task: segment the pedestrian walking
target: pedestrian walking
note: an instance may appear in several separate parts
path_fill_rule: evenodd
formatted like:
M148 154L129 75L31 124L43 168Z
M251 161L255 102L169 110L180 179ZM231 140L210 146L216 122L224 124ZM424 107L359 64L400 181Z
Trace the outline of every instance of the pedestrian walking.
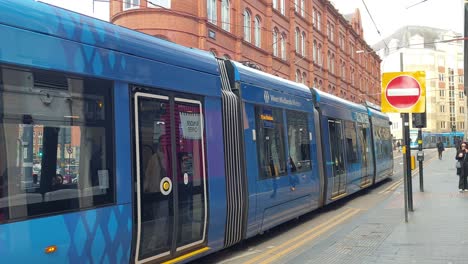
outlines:
M444 145L439 138L439 141L436 146L438 151L439 159L440 160L442 160L442 154L445 149L444 150Z
M458 149L456 157L457 163L456 169L459 177L459 190L460 192L464 191L468 191L468 185L467 181L468 171L468 153L467 144L468 143L464 142L460 145L460 149Z
M401 144L399 140L397 142L397 147L399 153L401 149Z

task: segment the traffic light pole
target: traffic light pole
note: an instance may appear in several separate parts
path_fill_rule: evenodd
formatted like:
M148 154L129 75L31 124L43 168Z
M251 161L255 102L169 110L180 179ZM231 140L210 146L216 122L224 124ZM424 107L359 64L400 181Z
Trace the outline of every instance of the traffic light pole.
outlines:
M403 134L404 144L402 148L402 154L405 156L403 157L404 165L403 181L404 189L404 206L405 222L408 222L408 193L407 172L407 168L410 168L410 163L409 165L407 153L409 154L410 150L408 142L409 134L409 114L407 113L403 113L401 114L403 126Z

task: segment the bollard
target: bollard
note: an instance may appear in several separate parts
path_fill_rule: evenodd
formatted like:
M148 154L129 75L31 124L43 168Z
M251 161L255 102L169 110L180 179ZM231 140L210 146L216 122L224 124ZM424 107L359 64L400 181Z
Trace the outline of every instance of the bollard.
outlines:
M411 170L414 170L416 167L416 160L415 156L411 156Z

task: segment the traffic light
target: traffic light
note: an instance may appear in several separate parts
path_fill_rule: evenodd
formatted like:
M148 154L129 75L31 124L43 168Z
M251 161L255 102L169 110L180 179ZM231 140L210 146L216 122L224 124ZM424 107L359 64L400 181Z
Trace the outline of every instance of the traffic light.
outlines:
M42 152L42 148L40 148L37 155L39 155L37 156L41 158L43 154Z
M413 113L412 116L412 124L413 128L426 128L426 112L422 113Z

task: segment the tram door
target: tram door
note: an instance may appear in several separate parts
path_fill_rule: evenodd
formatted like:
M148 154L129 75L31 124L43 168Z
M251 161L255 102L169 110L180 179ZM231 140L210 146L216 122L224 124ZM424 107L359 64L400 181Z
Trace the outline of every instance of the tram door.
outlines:
M362 174L361 187L365 187L372 183L372 174L372 157L370 145L370 138L368 134L368 125L359 123L358 126L358 135L360 143L361 149L362 158L361 162L362 166L361 168Z
M340 195L346 193L346 173L344 157L344 141L343 134L342 125L341 121L335 120L328 120L329 130L329 134L330 140L329 144L331 151L331 159L333 180L332 189L332 198Z
M136 151L135 155L136 160L137 234L135 263L143 263L149 261L169 259L185 253L204 244L205 240L207 215L206 181L205 176L203 118L202 106L199 101L142 93L138 92L134 94Z

